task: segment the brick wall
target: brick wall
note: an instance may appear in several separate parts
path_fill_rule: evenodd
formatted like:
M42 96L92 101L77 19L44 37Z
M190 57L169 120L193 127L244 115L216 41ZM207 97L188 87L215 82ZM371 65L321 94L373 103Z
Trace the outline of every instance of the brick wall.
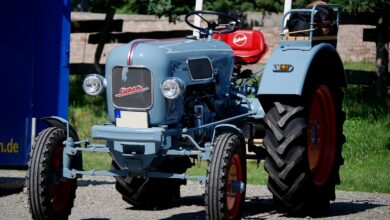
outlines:
M339 29L338 40L338 51L343 61L352 61L375 60L375 43L371 42L363 42L363 29L373 26L361 25L341 25ZM158 31L181 30L186 30L188 26L183 22L178 22L175 24L169 23L167 19L163 18L159 19L154 16L138 15L115 15L114 19L123 19L123 32L139 32ZM262 62L266 62L269 56L278 45L279 37L279 29L280 15L276 14L260 13L246 13L244 18L247 24L248 28L259 28L265 36L266 41L270 48L270 51ZM89 33L73 33L71 36L71 50L70 63L93 63L97 44L88 44ZM72 15L72 20L104 19L104 14L85 13L75 12ZM120 44L114 43L105 45L100 62L104 64L107 55L112 49Z
M360 61L367 60L374 61L376 56L376 49L375 42L363 42L363 28L372 28L375 26L363 25L341 25L339 29L338 40L338 51L343 61Z

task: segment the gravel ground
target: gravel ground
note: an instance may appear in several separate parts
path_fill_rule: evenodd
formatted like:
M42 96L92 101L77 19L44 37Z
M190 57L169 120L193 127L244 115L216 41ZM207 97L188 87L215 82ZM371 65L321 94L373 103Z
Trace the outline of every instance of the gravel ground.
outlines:
M204 187L198 183L190 182L181 188L182 198L179 202L179 206L163 210L149 211L132 209L132 206L123 201L120 196L116 191L114 185L114 179L111 177L84 177L79 182L75 204L70 219L97 219L101 220L106 219L204 219L203 195L204 191ZM331 205L331 211L329 216L321 219L390 219L390 194L368 193L337 191L337 199ZM0 219L31 219L28 209L27 196L22 190L24 172L20 171L8 171L0 170ZM259 186L249 185L247 189L247 194L243 219L287 219L289 218L276 211L272 203L272 196L266 188L266 186Z

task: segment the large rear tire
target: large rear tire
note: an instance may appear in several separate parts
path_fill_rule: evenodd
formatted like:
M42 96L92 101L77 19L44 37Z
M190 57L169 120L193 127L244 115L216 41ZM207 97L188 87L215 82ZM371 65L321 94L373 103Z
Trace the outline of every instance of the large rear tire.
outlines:
M319 216L327 213L330 200L335 200L335 185L340 183L339 169L343 162L341 151L345 138L342 131L345 115L342 111L342 104L343 94L340 88L330 86L326 84L318 84L306 97L306 101L297 104L289 102L275 102L273 106L266 114L265 121L268 126L264 140L267 155L265 161L265 168L269 175L268 186L273 195L275 204L283 211L293 215L306 215Z
M124 177L116 176L116 190L122 195L122 199L138 209L158 209L170 207L176 204L176 203L180 198L180 186L186 183L186 180L176 179L153 178L133 177ZM160 165L160 171L171 172L184 173L186 169L190 166L190 161L186 156L173 161L166 161L162 167ZM120 168L113 159L112 166L113 169L120 170Z
M65 130L53 127L51 127L42 131L35 140L35 144L32 146L28 168L27 177L28 203L29 201L30 210L33 219L37 219L41 220L46 219L67 219L71 212L76 194L77 183L77 179L64 179L62 176L63 143L66 139L66 135ZM81 154L74 157L74 163L81 163Z
M233 133L224 133L219 135L211 152L210 160L208 162L208 166L206 180L205 202L206 210L206 219L214 220L229 219L240 219L245 199L246 189L246 153L245 144Z

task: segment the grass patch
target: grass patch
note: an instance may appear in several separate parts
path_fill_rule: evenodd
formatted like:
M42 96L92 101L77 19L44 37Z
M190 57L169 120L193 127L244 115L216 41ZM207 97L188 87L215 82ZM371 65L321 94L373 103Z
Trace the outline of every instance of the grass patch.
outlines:
M353 191L375 192L386 193L390 193L390 176L388 171L390 164L390 155L389 151L384 151L379 154L373 155L367 155L366 159L356 160L350 160L346 159L344 164L340 172L341 176L341 185L338 186L338 189Z
M341 168L341 178L342 182L338 189L356 191L377 192L390 193L390 176L388 170L390 166L390 117L388 116L380 120L370 120L355 118L347 120L344 126L344 132L347 138L346 143L343 148L344 164Z
M350 70L358 70L362 71L375 72L376 67L375 62L371 61L367 61L353 62L350 61L342 63L344 64L344 68ZM389 67L389 73L390 71L390 64Z
M90 96L85 94L82 88L82 82L84 77L79 75L71 75L70 78L69 117L69 122L75 127L78 133L81 140L90 139L91 137L91 130L92 126L98 124L102 124L107 121L108 117L107 114L105 97L106 96L102 95L95 97ZM106 170L110 168L111 162L111 157L106 153L83 153L83 162L85 170ZM100 142L91 140L92 143L105 143L101 141Z
M371 96L372 93L363 87L355 86L350 86L347 91L343 109L346 113L347 119L344 125L344 133L346 137L346 142L343 147L344 164L340 171L342 184L337 188L345 190L390 193L390 175L388 171L390 164L390 97L379 98Z
M267 183L267 180L268 176L263 167L264 167L263 161L262 160L258 166L256 160L248 160L247 163L247 183L252 184L261 184L263 185ZM199 163L187 170L187 173L190 175L199 176L206 175L207 165L207 161L201 161Z

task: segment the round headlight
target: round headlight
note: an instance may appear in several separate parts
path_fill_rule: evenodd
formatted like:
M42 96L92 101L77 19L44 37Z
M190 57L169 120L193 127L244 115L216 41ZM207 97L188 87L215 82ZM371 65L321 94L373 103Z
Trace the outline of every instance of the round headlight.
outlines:
M168 99L174 99L181 95L185 92L185 84L181 79L177 78L168 78L162 83L161 87L161 91L164 97Z
M83 91L89 95L95 96L100 94L103 92L104 88L104 82L105 78L100 75L96 74L89 74L91 75L87 75L83 83Z

